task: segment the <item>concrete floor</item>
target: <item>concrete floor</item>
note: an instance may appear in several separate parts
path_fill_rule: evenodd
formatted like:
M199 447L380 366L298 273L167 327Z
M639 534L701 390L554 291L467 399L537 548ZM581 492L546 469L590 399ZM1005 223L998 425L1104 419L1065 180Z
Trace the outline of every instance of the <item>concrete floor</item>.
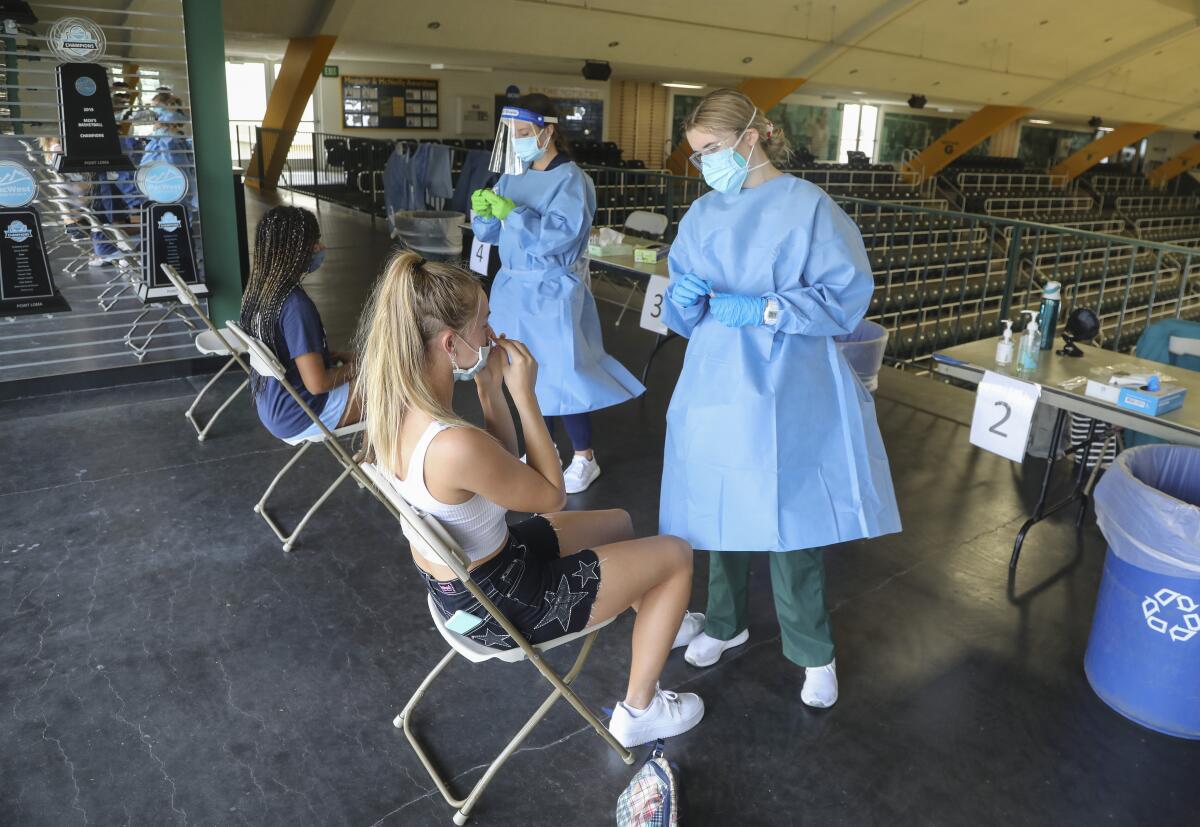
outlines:
M0 403L0 657L5 665L0 680L0 825L418 825L448 823L451 814L391 719L444 650L396 527L373 498L345 485L313 520L293 554L285 554L251 506L290 451L258 425L248 401L234 405L202 445L181 416L200 381L183 379ZM1145 731L1109 710L1087 686L1081 667L1105 544L1091 519L1077 535L1069 513L1036 527L1026 545L1018 593L1063 570L1051 585L1011 603L1004 577L1013 536L1036 495L1041 463L1019 467L967 445L972 395L925 379L885 371L877 401L906 529L902 534L830 549L827 574L843 695L834 709L814 712L799 703L800 671L782 658L765 565L755 571L750 642L707 671L694 669L673 653L661 682L701 693L709 708L703 725L668 744L669 757L681 765L688 825L1181 825L1198 823L1200 745ZM610 825L616 798L632 773L565 706L553 713L492 783L472 821L482 825ZM545 691L531 666L453 664L418 725L459 785L471 783ZM683 349L674 343L659 356L645 397L596 416L596 448L605 473L590 492L571 498L570 508L624 507L644 534L655 531L665 411ZM355 314L388 246L381 226L338 208L322 207L328 262L310 286L336 348L349 342ZM631 616L605 629L577 687L592 708L610 707L623 694ZM336 473L333 461L315 451L277 494L277 512L294 519ZM627 365L640 367L651 338L602 304L607 346ZM692 604L703 609L707 560L699 555Z

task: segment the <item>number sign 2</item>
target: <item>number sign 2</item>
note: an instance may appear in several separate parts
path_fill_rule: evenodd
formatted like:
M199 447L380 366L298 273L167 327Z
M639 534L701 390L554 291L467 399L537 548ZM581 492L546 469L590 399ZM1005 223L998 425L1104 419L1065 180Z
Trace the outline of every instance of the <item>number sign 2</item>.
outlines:
M985 371L984 379L979 383L969 441L976 446L1005 457L1015 462L1021 462L1024 458L1033 416L1040 394L1040 385Z

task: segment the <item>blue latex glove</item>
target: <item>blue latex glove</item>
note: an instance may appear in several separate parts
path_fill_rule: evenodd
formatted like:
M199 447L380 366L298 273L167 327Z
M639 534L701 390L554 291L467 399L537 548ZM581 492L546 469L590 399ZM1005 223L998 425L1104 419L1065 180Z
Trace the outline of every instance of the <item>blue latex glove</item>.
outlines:
M709 312L714 316L725 326L735 328L762 324L766 306L766 299L762 297L719 293L709 299Z
M711 283L693 274L687 274L682 277L671 287L669 292L672 302L681 308L685 308L693 306L712 291Z

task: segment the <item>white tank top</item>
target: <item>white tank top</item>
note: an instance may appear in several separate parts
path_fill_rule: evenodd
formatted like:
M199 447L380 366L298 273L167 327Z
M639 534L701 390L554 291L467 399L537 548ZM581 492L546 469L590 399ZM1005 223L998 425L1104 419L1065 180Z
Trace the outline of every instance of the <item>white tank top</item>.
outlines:
M411 455L404 480L394 477L397 489L408 503L421 512L435 517L473 562L487 556L498 549L507 539L506 509L476 494L464 503L446 504L434 498L426 487L424 469L428 447L435 436L452 426L434 420L421 436ZM445 565L438 557L422 553L425 558L436 565Z

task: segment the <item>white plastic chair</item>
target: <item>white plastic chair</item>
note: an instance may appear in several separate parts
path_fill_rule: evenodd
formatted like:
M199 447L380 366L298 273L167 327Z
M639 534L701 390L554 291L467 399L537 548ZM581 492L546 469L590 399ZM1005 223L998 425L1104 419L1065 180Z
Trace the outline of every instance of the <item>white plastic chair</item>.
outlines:
M261 516L283 544L284 552L290 551L301 531L315 513L341 484L357 467L354 460L338 441L340 437L350 436L365 429L365 421L332 430L327 428L286 378L284 368L271 350L260 340L248 333L235 322L229 321L228 327L247 349L251 367L257 374L275 379L296 402L321 432L300 442L300 448L277 474L253 509ZM323 444L345 469L308 510L292 531L286 534L266 510L266 502L284 476L304 455L313 444ZM360 480L360 487L365 487Z
M196 431L198 441L204 441L211 427L233 401L249 385L250 367L242 357L248 352L237 336L227 328L223 331L218 329L202 308L198 298L172 266L166 263L159 265L175 289L181 302L189 306L208 329L200 332L194 341L197 350L203 355L230 356L225 364L200 391L184 415ZM203 397L221 378L231 368L236 365L241 368L247 377L226 399L203 426L197 421L195 412Z
M402 729L424 767L449 805L455 809L454 823L463 826L489 782L559 699L564 698L622 759L627 764L633 764L633 755L620 744L570 687L584 666L598 633L610 620L541 644L532 645L499 610L471 578L468 569L470 560L435 518L417 513L396 490L389 476L374 465L367 463L360 466L370 479L375 491L401 525L403 532L415 550L429 553L448 567L481 605L501 626L518 646L508 650L493 649L447 629L443 618L430 595L426 601L435 626L449 646L449 650L422 682L392 724ZM549 695L490 764L465 798L457 798L444 777L436 770L429 755L413 733L411 726L413 712L432 684L457 655L473 663L492 661L514 663L528 659L554 688ZM583 644L570 670L561 676L546 663L540 654L583 637Z
M627 216L624 227L627 232L633 232L662 239L665 234L668 224L668 219L666 215L645 210L634 210Z

